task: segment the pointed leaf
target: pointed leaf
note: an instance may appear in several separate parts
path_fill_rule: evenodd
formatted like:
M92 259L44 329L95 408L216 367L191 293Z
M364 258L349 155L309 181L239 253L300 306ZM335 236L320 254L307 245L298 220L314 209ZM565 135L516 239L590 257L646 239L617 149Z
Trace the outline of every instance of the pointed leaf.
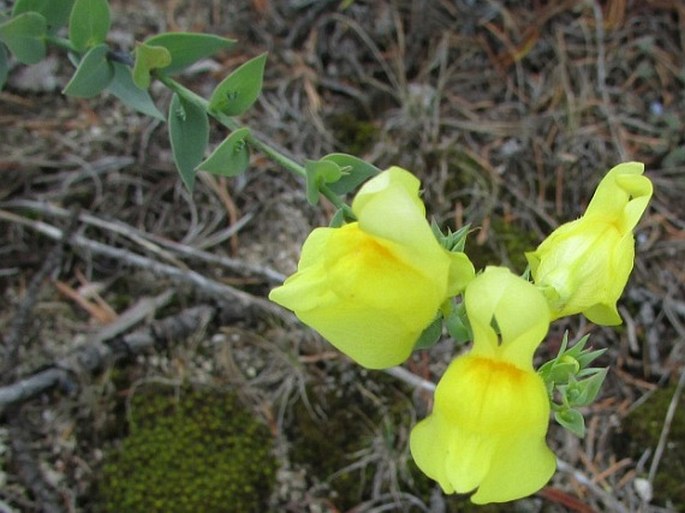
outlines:
M591 404L596 398L606 377L608 370L608 368L597 369L591 377L584 379L576 383L577 392L574 397L569 397L569 404L572 406L585 406Z
M175 163L182 179L187 188L192 192L195 178L195 168L202 159L208 142L209 130L208 118L205 111L196 105L174 94L169 109L168 121L170 140Z
M583 352L577 357L577 361L579 362L581 369L585 369L596 359L602 355L607 351L607 347L593 351L587 350Z
M135 61L132 74L135 85L141 89L148 89L151 79L150 74L151 70L167 67L171 61L171 56L169 52L166 48L159 46L152 46L145 43L137 43L135 51Z
M457 344L462 344L472 339L472 333L465 310L464 303L462 302L450 311L445 319L445 323L447 331L453 338Z
M69 19L69 39L74 47L78 50L84 50L88 48L104 42L110 27L110 15L109 6L107 0L75 0Z
M419 337L414 346L414 350L430 348L438 342L442 334L442 318L439 314L434 320L422 333Z
M315 161L310 161L305 162L306 180L306 195L310 204L314 205L318 203L320 188L323 184L333 183L340 179L342 175L342 170L338 165L331 161L325 161L321 160Z
M20 14L27 12L36 12L44 16L47 22L47 29L49 33L54 33L60 28L67 24L74 0L17 0L12 11L12 17L16 17Z
M335 214L334 214L329 223L329 227L334 228L338 228L342 227L345 223L345 215L344 210L341 208L336 210Z
M581 413L574 409L563 409L565 410L558 411L554 413L554 417L557 422L565 428L573 433L580 438L584 437L585 431L585 424L584 419Z
M267 54L264 53L248 61L235 70L216 87L209 100L209 111L222 113L229 116L237 116L249 109L256 100L261 92L264 71Z
M354 156L342 153L335 153L324 156L321 160L334 162L343 169L343 177L329 187L337 194L342 195L349 193L362 183L371 177L381 172L380 169L365 161Z
M249 164L249 148L246 139L250 133L248 128L241 128L231 133L212 153L208 158L198 165L197 169L219 175L232 177L237 176L245 171Z
M140 89L133 82L131 69L127 66L120 63L115 62L113 63L114 72L114 76L107 89L111 93L129 107L148 116L164 121L165 117L156 106L148 92Z
M107 54L110 48L105 44L101 44L90 49L81 60L74 74L62 92L69 96L88 98L94 97L104 90L110 83L114 76L114 70L113 66L107 59Z
M39 62L45 57L46 49L44 38L47 30L47 23L45 17L35 12L27 12L6 20L0 24L0 42L3 42L19 61L24 64L34 64Z
M165 47L171 55L171 63L164 68L164 73L169 75L177 73L188 67L194 63L204 58L208 57L221 50L230 48L235 44L235 40L225 38L211 34L179 32L165 33L150 37L144 42L148 45Z

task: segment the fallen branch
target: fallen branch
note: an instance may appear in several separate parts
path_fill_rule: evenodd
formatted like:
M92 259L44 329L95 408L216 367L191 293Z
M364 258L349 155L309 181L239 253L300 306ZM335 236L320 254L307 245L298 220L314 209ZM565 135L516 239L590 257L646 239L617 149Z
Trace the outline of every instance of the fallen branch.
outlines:
M127 264L146 269L153 273L166 276L176 281L189 284L210 296L223 303L230 303L244 309L255 309L274 316L289 323L294 322L294 316L290 313L271 302L214 280L194 271L162 263L122 248L116 248L80 235L73 235L66 240L73 247L89 251L95 254L122 261ZM4 210L0 210L0 219L26 226L54 240L63 240L63 231L56 227L41 221L32 220Z
M96 335L94 339L76 349L69 355L59 360L53 366L7 386L0 387L0 416L8 406L20 403L56 387L72 392L79 387L76 378L85 374L92 374L102 370L131 355L140 354L154 348L167 347L170 341L184 339L196 332L214 316L216 310L209 306L204 305L186 309L177 314L151 323L147 326L128 334L105 341L102 335Z
M82 210L78 215L78 220L83 223L124 236L135 243L172 263L176 263L177 259L168 252L173 252L180 256L191 258L210 264L220 266L243 276L256 276L272 283L281 283L287 276L267 267L249 263L237 259L215 254L186 244L179 243L134 227L118 220L106 220ZM73 214L68 210L44 201L18 199L1 203L2 208L17 208L52 216L62 219L67 219ZM248 215L231 228L235 231L239 230L249 217Z

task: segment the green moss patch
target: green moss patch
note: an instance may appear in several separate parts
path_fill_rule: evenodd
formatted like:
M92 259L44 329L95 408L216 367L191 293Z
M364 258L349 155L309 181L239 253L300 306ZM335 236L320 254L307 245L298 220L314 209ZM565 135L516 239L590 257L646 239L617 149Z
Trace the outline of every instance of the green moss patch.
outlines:
M617 454L628 456L637 461L647 449L655 450L664 425L664 420L675 390L675 385L656 391L649 400L632 412L622 423L622 430L612 441ZM654 504L675 508L674 511L685 511L685 393L681 395L670 429L665 450L662 456L654 482Z
M245 513L265 511L275 476L276 464L272 454L272 439L268 429L243 407L233 395L206 389L202 390L183 390L178 398L170 393L149 390L135 395L131 404L131 431L119 449L107 455L100 487L101 501L104 513Z

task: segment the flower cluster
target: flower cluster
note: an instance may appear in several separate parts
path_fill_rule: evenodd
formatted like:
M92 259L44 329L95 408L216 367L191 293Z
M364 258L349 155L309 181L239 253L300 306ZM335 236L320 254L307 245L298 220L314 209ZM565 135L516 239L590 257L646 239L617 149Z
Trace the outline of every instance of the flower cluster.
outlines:
M270 299L291 310L353 360L368 368L387 368L404 362L415 348L425 346L425 336L437 323L439 336L443 322L455 339L468 332L473 343L471 349L455 358L437 385L432 413L413 428L410 441L411 452L420 469L439 483L445 493L472 493L473 503L503 502L530 495L545 485L555 471L555 458L545 441L551 410L562 425L582 435L582 415L573 408L593 401L607 370L587 367L602 352L585 350L583 341L537 370L533 366L534 352L544 339L553 320L580 312L596 324L613 325L621 323L616 306L635 261L633 232L651 197L652 185L640 163L628 162L615 167L603 177L583 217L558 227L536 250L526 253L532 281L515 275L503 267L488 266L478 274L463 250L463 241L450 236L438 238L425 218L425 207L419 196L419 181L409 172L394 166L367 181L355 197L351 210L356 220L337 228L319 228L313 231L303 246L297 272L270 293ZM563 397L561 404L552 400L555 392ZM463 301L455 306L454 297L463 294Z

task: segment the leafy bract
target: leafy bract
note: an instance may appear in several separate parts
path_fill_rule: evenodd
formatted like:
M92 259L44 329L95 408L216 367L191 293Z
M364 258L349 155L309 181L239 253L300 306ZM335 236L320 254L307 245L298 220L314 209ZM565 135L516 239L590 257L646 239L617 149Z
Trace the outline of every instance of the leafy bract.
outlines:
M151 117L164 121L165 117L159 110L154 103L147 90L143 90L137 87L133 81L131 68L121 63L113 62L114 76L107 89L110 92L124 103L131 108Z
M48 32L53 33L63 26L68 22L70 13L75 0L17 0L14 5L12 11L12 16L14 17L27 12L35 12L44 16L47 22L47 26Z
M141 89L148 89L151 79L150 74L152 70L167 67L171 62L171 56L169 51L165 48L161 46L155 46L144 43L137 43L135 51L135 61L132 74L133 80L136 86Z
M110 17L109 6L107 0L75 0L69 19L69 39L74 47L78 50L81 51L104 42L110 27Z
M341 168L335 163L331 161L317 160L319 161L308 161L305 163L306 179L306 196L309 203L313 205L317 205L320 195L320 190L323 185L336 182L342 175Z
M183 182L192 193L194 185L196 167L202 159L208 142L209 130L208 119L205 110L174 93L169 109L168 122L170 139L174 160Z
M108 61L107 56L109 49L106 44L100 44L90 49L81 60L74 74L62 92L69 96L88 98L94 97L104 90L110 83L114 76L114 69L112 63Z
M16 57L18 61L24 64L34 64L39 62L45 57L46 49L44 37L47 31L47 23L44 16L35 12L27 12L0 23L0 42L4 43L10 51Z
M197 166L197 169L219 175L232 177L237 176L244 172L247 168L249 164L249 149L246 139L250 133L248 128L241 128L231 133L212 153L209 157Z
M264 53L246 62L236 69L217 86L210 97L209 104L210 111L224 114L230 116L235 116L244 113L256 100L261 92L264 71L267 54Z
M230 39L210 34L179 32L172 32L156 35L146 39L145 44L151 46L160 46L167 49L171 57L171 63L164 67L164 73L169 75L177 73L188 67L199 60L208 57L221 50L229 48L235 44L235 40Z
M331 190L337 194L343 195L349 193L366 180L379 173L381 170L369 163L357 157L342 153L333 153L323 157L321 160L333 162L339 166L342 170L342 177L334 183L330 185Z

